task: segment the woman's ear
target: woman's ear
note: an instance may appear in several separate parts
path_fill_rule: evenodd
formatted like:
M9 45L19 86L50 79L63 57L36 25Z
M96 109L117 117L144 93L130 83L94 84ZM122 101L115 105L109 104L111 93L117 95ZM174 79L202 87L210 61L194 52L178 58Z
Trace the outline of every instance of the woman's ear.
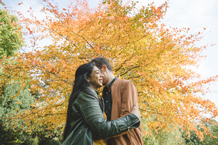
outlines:
M86 79L89 83L90 81L90 80L88 76L86 76Z

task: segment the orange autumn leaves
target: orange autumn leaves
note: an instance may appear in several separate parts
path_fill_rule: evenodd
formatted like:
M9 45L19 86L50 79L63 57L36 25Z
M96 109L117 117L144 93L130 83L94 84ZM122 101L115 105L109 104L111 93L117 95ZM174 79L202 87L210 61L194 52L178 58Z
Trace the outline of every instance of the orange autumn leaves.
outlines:
M146 125L151 129L163 129L167 131L171 130L168 125L180 126L188 130L195 130L195 121L201 119L203 114L209 113L214 117L218 116L217 109L211 101L202 99L195 94L199 92L205 93L204 85L216 80L217 76L211 77L204 81L200 80L198 74L187 68L190 66L195 66L202 56L201 55L202 48L195 46L195 42L199 40L199 34L187 36L180 34L185 34L190 29L169 28L157 21L164 16L167 6L167 2L157 8L153 5L145 6L140 9L136 9L135 4L125 5L120 4L120 1L111 1L105 4L100 3L95 9L89 9L87 1L77 1L76 3L72 3L64 9L54 5L45 2L42 10L46 15L45 20L40 20L35 17L29 18L21 17L20 19L32 33L41 33L34 39L43 39L48 38L52 39L52 44L45 46L43 50L35 50L34 53L26 53L19 56L13 65L5 66L5 71L16 79L23 81L30 76L32 76L32 91L36 93L40 96L35 102L33 109L25 113L24 122L28 120L28 116L31 116L32 123L29 127L39 124L48 126L47 129L52 130L65 123L68 99L71 92L74 79L74 74L76 69L80 64L85 63L98 56L101 56L109 59L112 65L114 73L121 78L128 79L133 81L138 90L140 107L143 117L152 119L147 120ZM192 83L193 79L198 79L196 83ZM15 73L14 69L20 73ZM30 27L34 24L34 28ZM200 132L197 131L200 137ZM8 78L8 81L12 78Z

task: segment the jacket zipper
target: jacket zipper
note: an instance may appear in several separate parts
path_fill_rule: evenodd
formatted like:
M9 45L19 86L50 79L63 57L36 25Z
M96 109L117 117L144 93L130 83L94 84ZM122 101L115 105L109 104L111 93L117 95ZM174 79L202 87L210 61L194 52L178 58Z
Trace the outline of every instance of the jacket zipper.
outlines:
M83 127L79 132L72 142L71 143L70 145L72 145L77 137L80 135L83 130L85 126L83 126Z
M130 127L139 122L141 121L139 120L136 121L131 125L127 127L128 131L130 130ZM121 128L120 131L127 129L125 128Z
M128 132L130 129L130 127L139 122L141 121L139 120L136 121L131 125L128 127Z

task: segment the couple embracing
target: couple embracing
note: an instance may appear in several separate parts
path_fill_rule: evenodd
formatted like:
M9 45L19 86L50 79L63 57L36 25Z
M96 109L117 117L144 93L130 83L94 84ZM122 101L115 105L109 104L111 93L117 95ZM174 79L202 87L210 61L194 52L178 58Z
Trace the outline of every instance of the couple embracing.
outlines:
M75 77L75 81L71 95L69 101L68 109L67 114L67 118L62 145L142 145L142 129L140 121L141 117L137 103L138 103L138 98L137 91L135 87L131 81L127 80L119 79L113 75L112 68L109 61L103 57L99 57L94 59L89 63L84 64L78 67L76 71ZM97 90L104 85L101 99L99 99Z

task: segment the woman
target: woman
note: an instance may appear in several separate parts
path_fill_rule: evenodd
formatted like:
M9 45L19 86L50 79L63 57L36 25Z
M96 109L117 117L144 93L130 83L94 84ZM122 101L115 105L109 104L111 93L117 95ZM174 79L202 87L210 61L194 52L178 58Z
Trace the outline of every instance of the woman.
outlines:
M99 99L97 93L97 89L102 86L103 81L103 77L98 68L92 63L88 63L80 66L77 70L75 76L75 83L69 101L66 124L64 132L64 141L62 145L94 145L94 140L93 138L97 137L100 139L105 139L120 134L129 130L129 129L133 129L139 127L140 122L139 118L141 117L140 112L133 108L133 111L129 114L121 118L111 121L107 121L104 117L102 109L104 108L102 103Z

